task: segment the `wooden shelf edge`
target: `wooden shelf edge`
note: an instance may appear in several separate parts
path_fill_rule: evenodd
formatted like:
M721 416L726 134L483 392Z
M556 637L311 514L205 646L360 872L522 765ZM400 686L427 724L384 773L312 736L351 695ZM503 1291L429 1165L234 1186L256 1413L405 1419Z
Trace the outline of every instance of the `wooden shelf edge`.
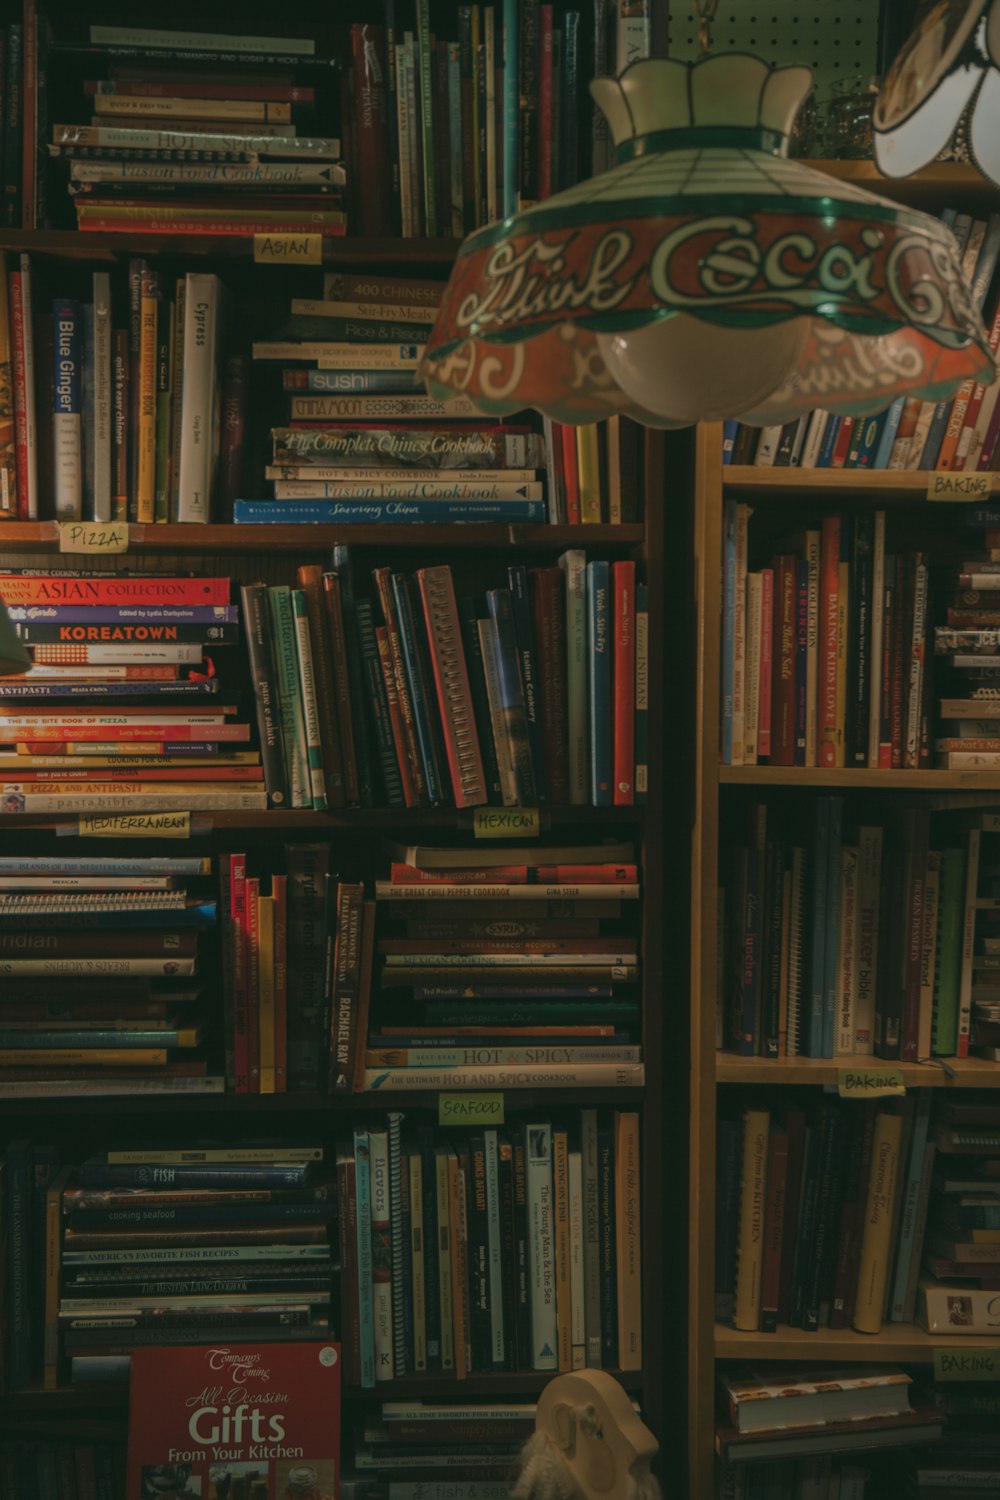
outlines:
M639 546L644 539L644 528L639 524L558 526L546 524L500 524L474 522L462 524L281 525L181 524L129 524L129 553L191 551L213 553L226 552L325 551L337 543L348 543L356 547L405 547L465 549L512 545L541 548L562 548L586 544L606 546ZM0 521L0 552L59 550L59 527L55 521ZM86 557L80 557L78 566L87 567ZM72 555L67 555L67 566L74 566Z
M719 785L796 786L838 787L860 789L864 788L949 791L953 790L1000 791L1000 770L872 770L861 768L846 768L834 769L772 766L768 765L742 766L719 765L718 770Z
M718 1083L783 1085L787 1086L836 1084L841 1071L893 1070L901 1073L905 1087L963 1088L994 1087L1000 1083L1000 1065L977 1058L948 1058L943 1060L947 1067L935 1062L903 1063L871 1057L824 1059L813 1058L769 1059L758 1057L743 1057L727 1052L716 1053L715 1077Z
M716 1359L791 1360L879 1362L894 1360L916 1362L931 1362L936 1349L963 1349L971 1353L979 1346L996 1344L996 1338L950 1337L930 1334L916 1325L885 1323L877 1334L863 1334L851 1329L836 1330L827 1328L812 1332L781 1325L774 1334L738 1331L721 1324L715 1324L714 1346Z
M182 1100L200 1114L309 1114L334 1116L391 1109L436 1111L439 1094L448 1090L428 1089L327 1095L298 1093L280 1095L192 1094L141 1094L106 1097L95 1095L0 1098L0 1117L7 1116L79 1114L85 1106L88 1115L133 1115L160 1114ZM518 1112L543 1108L576 1108L597 1102L605 1106L626 1105L633 1108L642 1104L648 1090L645 1085L601 1087L577 1085L560 1089L502 1088L508 1110ZM473 1093L482 1091L465 1087L460 1092Z
M453 808L439 809L356 808L330 812L272 809L244 810L197 810L191 814L191 836L195 837L222 829L255 830L261 832L316 831L395 832L434 829L470 834L473 828L472 812ZM589 806L545 807L541 813L540 826L543 831L559 827L604 825L641 825L644 821L644 808L641 804L630 807L602 808ZM0 814L0 831L51 831L73 823L72 815L66 813L38 814ZM133 811L142 812L138 804Z
M781 468L746 465L723 466L723 488L728 491L761 494L776 500L798 498L803 495L821 499L833 497L860 500L870 496L878 498L881 503L912 502L934 503L928 501L928 485L935 471L905 471ZM1000 476L991 473L988 477L995 492ZM970 503L981 502L981 497L969 496Z
M151 232L138 221L122 232L93 232L74 229L0 229L0 249L23 251L70 259L113 259L137 254L173 256L184 255L253 259L253 235L223 235ZM421 239L375 238L347 235L323 236L323 264L399 265L418 264L450 270L462 241L449 238Z

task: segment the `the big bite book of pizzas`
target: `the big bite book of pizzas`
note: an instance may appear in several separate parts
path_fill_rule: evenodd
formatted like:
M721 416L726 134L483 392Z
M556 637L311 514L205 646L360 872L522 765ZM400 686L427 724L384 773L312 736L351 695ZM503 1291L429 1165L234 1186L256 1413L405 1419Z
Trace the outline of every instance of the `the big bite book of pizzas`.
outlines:
M341 1367L339 1345L316 1342L232 1345L221 1340L215 1345L134 1349L131 1368L127 1500L337 1500L339 1470Z

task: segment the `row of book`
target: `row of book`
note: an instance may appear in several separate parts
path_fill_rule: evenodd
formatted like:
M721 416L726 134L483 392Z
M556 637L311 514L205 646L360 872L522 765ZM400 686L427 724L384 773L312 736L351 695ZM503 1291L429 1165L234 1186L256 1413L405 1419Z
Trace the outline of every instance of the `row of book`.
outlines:
M590 804L595 806L628 805L646 798L648 595L631 561L587 561L583 550L569 549L552 568L508 567L506 586L486 589L484 606L446 564L418 569L412 579L385 566L373 570L369 598L345 548L337 546L331 569L299 568L300 591L291 591L296 632L273 613L272 598L289 593L258 583L241 588L268 803L319 808L386 802L389 806ZM303 666L303 642L311 649L311 664Z
M214 967L208 945L216 917L216 902L203 893L211 862L206 857L36 857L9 855L0 860L0 1096L21 1098L64 1093L126 1094L168 1089L201 1093L221 1091L223 1080L208 1073L206 1047L210 1019L202 1005L204 977Z
M567 1370L591 1366L638 1370L642 1361L639 1126L636 1112L584 1109L565 1122L535 1119L510 1129L437 1136L428 1128L404 1137L402 1115L390 1111L384 1128L355 1128L353 1145L337 1152L341 1309L345 1380L367 1387L415 1372L438 1370L456 1377L507 1370Z
M125 1448L121 1443L59 1440L49 1435L34 1437L26 1433L17 1439L0 1438L0 1487L6 1495L60 1496L62 1500L122 1500L125 1495Z
M802 842L803 811L759 802L750 809L747 842L733 846L724 885L723 958L718 1041L747 1056L848 1058L871 1055L910 1062L953 1056L1000 1060L997 1004L1000 1000L997 867L991 860L998 815L986 810L940 814L932 836L929 810L912 806L893 817L847 812L843 796L815 798L811 842Z
M932 1100L933 1090L914 1090L902 1099L853 1102L827 1099L808 1109L796 1103L778 1111L750 1106L719 1121L716 1315L741 1330L775 1333L778 1327L852 1329L876 1334L885 1320L906 1325L916 1320L927 1332L980 1337L995 1330L1000 1257L994 1225L1000 1206L1000 1111L987 1095Z
M723 463L766 467L839 468L869 470L989 471L995 467L1000 440L1000 410L997 386L967 381L953 399L936 402L902 397L873 417L839 417L822 409L784 425L758 429L733 421L723 425ZM962 268L974 302L984 319L993 354L1000 348L1000 273L997 266L1000 243L1000 215L994 214L986 221L948 210L942 216L955 237L962 255Z

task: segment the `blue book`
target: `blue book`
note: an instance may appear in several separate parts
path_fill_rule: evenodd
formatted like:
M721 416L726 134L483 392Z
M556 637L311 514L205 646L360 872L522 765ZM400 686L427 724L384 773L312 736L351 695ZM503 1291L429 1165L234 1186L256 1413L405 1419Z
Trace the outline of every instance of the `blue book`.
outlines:
M722 461L724 465L730 465L733 461L733 456L736 438L740 425L737 419L728 419L723 424L722 449Z
M537 786L519 670L510 589L491 589L486 595L498 676L503 720L515 778L518 805L531 807L537 805Z
M586 604L588 671L588 700L591 782L591 801L593 806L610 806L612 801L611 671L610 612L610 567L607 561L593 561L586 565Z
M157 697L199 698L217 696L221 691L219 678L206 681L159 681L119 680L110 682L76 681L7 681L0 684L0 700L14 701L83 699L123 699Z
M880 444L882 431L888 418L888 409L882 412L863 420L856 465L860 469L873 469L875 465L875 456Z
M284 525L333 524L409 524L482 522L500 524L511 522L545 522L547 518L545 500L516 499L499 501L481 500L406 500L387 498L353 502L329 500L277 501L235 500L233 518L235 524L280 524Z
M726 765L732 764L733 734L732 716L734 677L734 637L736 554L736 502L728 499L725 503L724 526L724 570L721 679L721 737L722 763Z
M388 806L404 806L404 795L391 727L388 704L376 637L372 607L369 600L358 599L354 610L367 691L365 699Z
M832 415L827 423L817 460L816 467L821 468L830 467L836 446L840 428L843 419L839 416Z
M373 1389L375 1385L375 1346L373 1309L374 1289L372 1246L370 1163L370 1142L368 1130L355 1128L354 1133L358 1307L360 1358L360 1384L362 1388Z
M871 468L884 471L888 466L902 414L906 403L906 397L900 397L888 408Z
M820 797L816 799L812 859L813 874L809 979L809 1008L805 1055L816 1057L823 1057L823 1017L825 993L825 949L827 930L827 902L828 850L830 834L830 797Z
M312 1163L277 1164L273 1163L246 1164L204 1163L110 1165L96 1157L83 1162L76 1173L78 1185L83 1188L197 1188L230 1189L259 1187L270 1188L297 1187L305 1185L314 1170Z
M403 574L393 573L390 582L399 628L400 641L407 681L410 691L417 742L426 781L428 799L431 805L440 805L445 799L445 786L436 738L435 697L431 677L422 659L421 642L407 580Z
M829 828L827 846L826 901L826 930L824 946L823 1014L822 1021L822 1057L829 1058L834 1057L837 1020L837 999L839 984L839 951L841 888L841 861L843 797L830 797L829 802Z
M332 551L331 571L337 574L340 582L341 607L347 656L347 669L349 693L351 704L351 721L359 783L359 794L361 806L372 806L374 802L374 771L372 737L369 726L365 692L363 658L356 612L353 570L348 548L338 544Z
M56 299L52 305L53 347L53 408L52 421L54 506L56 518L60 520L82 520L83 503L82 390L83 381L82 314L80 303L72 299Z
M527 568L522 565L507 568L511 598L513 621L525 706L528 734L535 774L538 802L543 803L547 800L539 675L536 661Z

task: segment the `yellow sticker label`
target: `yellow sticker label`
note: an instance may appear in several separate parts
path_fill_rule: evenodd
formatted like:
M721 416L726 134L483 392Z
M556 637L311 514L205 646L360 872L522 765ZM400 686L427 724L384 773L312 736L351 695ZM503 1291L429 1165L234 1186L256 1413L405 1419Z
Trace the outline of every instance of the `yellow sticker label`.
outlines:
M256 264L283 264L322 265L322 235L315 233L258 234L254 235L253 259Z
M927 499L931 501L970 501L988 497L992 494L995 475L989 472L965 473L934 472L928 476Z
M61 553L86 554L100 554L123 553L128 550L129 530L127 523L72 521L57 522L59 530L59 549Z
M874 1097L890 1095L904 1095L906 1090L900 1069L871 1068L851 1069L841 1068L838 1073L838 1092L841 1097Z
M987 1381L1000 1379L1000 1345L990 1347L969 1349L938 1348L934 1350L933 1361L934 1379L942 1381Z
M134 838L157 837L186 838L190 837L190 813L186 811L166 811L160 812L110 815L106 816L88 815L80 817L78 833L82 836L109 838Z
M504 1105L504 1096L501 1092L445 1094L439 1095L439 1125L501 1125L505 1122Z
M482 839L521 837L538 837L540 832L540 817L538 809L513 807L508 808L480 807L474 810L473 829L475 838Z

